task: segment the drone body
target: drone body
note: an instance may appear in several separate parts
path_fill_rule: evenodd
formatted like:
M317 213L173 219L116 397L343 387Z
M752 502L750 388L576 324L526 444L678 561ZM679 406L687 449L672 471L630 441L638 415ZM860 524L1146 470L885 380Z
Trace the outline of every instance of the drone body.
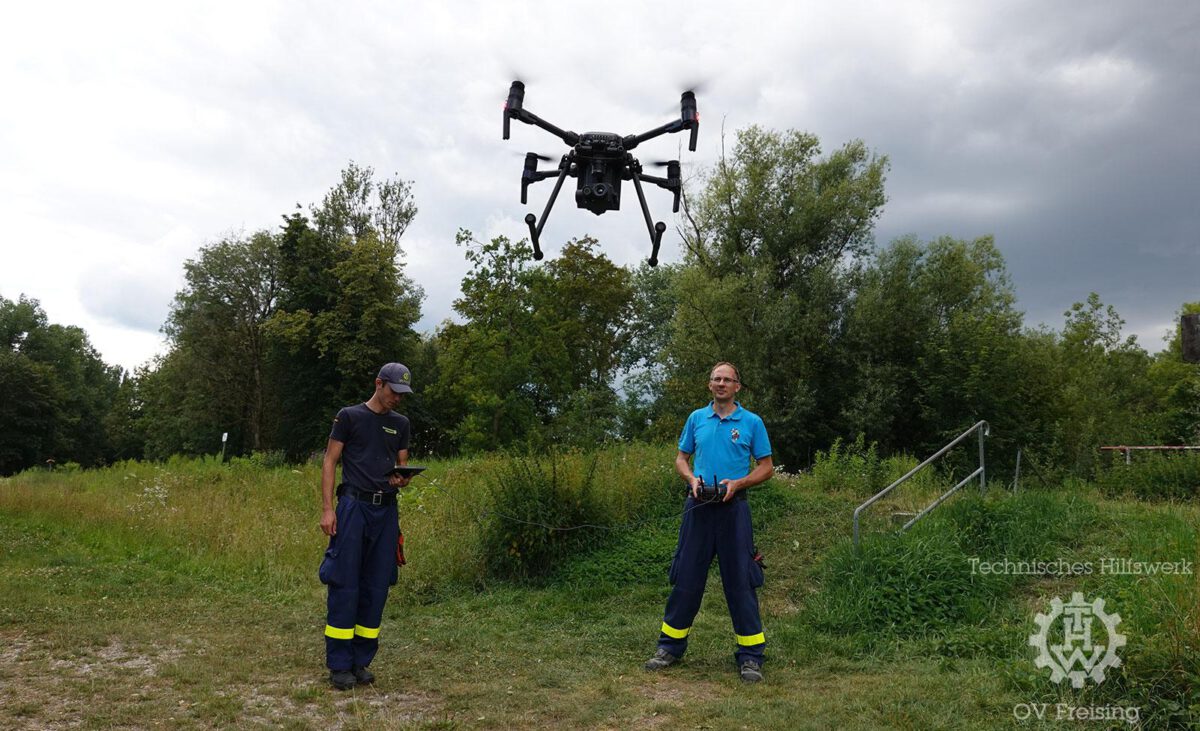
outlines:
M682 94L680 118L643 134L625 136L604 132L577 133L563 130L523 109L524 83L515 80L511 85L503 116L503 139L509 139L511 118L539 127L562 139L572 149L562 157L557 168L552 170L537 170L537 161L547 159L532 152L526 154L521 183L521 202L526 205L528 185L555 177L556 183L539 222L532 212L525 217L530 233L535 259L541 259L540 234L566 177L577 178L575 198L577 206L599 215L620 208L621 186L623 181L633 181L651 239L652 251L649 264L655 267L665 223L652 223L641 182L651 183L674 193L673 212L678 212L681 192L680 165L678 159L666 162L666 178L642 173L642 165L630 152L642 142L664 134L690 130L689 151L695 151L699 125L695 96L690 90Z

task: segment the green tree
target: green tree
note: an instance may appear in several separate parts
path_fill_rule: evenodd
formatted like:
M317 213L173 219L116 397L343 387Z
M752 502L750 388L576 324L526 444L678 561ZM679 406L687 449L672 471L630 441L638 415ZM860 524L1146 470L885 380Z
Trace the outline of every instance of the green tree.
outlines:
M532 249L525 241L515 242L501 236L484 243L475 240L469 231L459 230L456 243L463 247L471 268L461 283L462 296L454 301L454 310L466 321L462 324L447 323L438 330L438 382L433 391L456 421L450 432L455 447L467 451L494 449L519 439L543 420L549 400L536 371L539 338L531 326L535 281L544 274L532 267Z
M678 303L676 281L684 267L677 264L664 264L654 267L644 263L632 273L633 303L628 327L629 333L623 370L619 377L623 394L619 417L619 432L623 438L662 441L673 437L678 425L673 423L679 415L663 413L667 402L662 398L668 377L674 370L667 359L670 354L669 346L675 337L673 326Z
M852 352L854 393L842 409L847 433L861 433L888 451L902 450L929 455L977 420L987 420L992 428L991 463L1013 462L1016 448L1043 441L1045 422L1037 417L1035 404L1045 403L1049 379L1032 365L1033 352L1024 345L1021 313L1015 309L1015 296L1001 255L989 236L966 242L946 237L924 244L912 237L898 240L879 252L863 272L849 316L847 346Z
M1166 444L1200 444L1200 365L1185 362L1182 358L1182 345L1180 332L1178 324L1167 339L1167 348L1155 356L1151 365L1149 375L1158 405L1153 430L1159 442ZM1200 313L1200 302L1184 303L1175 320L1179 321L1181 315Z
M280 305L267 324L275 382L289 384L278 396L279 412L276 442L295 458L323 446L330 419L337 408L360 398L383 362L412 360L421 344L413 326L419 319L423 290L405 275L400 239L417 212L410 183L396 179L376 181L373 169L350 163L337 184L311 212L311 219L298 213L286 217L279 243L280 267Z
M1090 476L1097 463L1098 447L1107 444L1127 444L1152 439L1155 404L1153 387L1148 377L1150 357L1137 343L1134 336L1122 337L1123 320L1111 305L1105 306L1096 293L1090 293L1086 302L1075 302L1065 314L1066 320L1060 341L1059 382L1058 398L1051 406L1058 423L1056 445L1059 457L1067 468L1081 475Z
M264 327L275 311L279 291L278 272L278 244L274 235L262 230L248 237L232 236L202 249L198 258L185 262L185 288L176 294L172 310L163 329L172 346L172 358L182 367L166 369L160 378L167 379L161 400L152 410L162 418L168 418L162 412L180 408L187 416L186 436L178 444L160 444L159 450L194 452L212 452L222 432L230 433L229 449L235 454L265 448L270 428L272 391L267 366L267 348Z
M8 475L55 458L65 462L68 455L60 450L63 445L60 425L67 419L66 405L53 383L52 367L37 363L19 353L9 350L0 350L0 475Z
M743 377L745 402L763 414L771 427L777 464L794 465L804 460L811 445L829 443L837 434L836 415L847 396L845 351L839 345L859 259L870 249L872 228L885 200L883 187L886 159L871 154L861 142L851 142L823 158L816 137L795 131L779 132L752 127L739 133L732 155L722 159L708 178L694 206L689 206L685 266L676 279L674 296L678 303L665 359L671 370L663 385L664 410L675 422L704 394L703 377L714 362L727 359L739 365Z
M38 302L22 296L15 302L0 297L0 368L0 418L3 424L0 449L6 470L22 469L52 458L59 463L73 461L88 466L107 462L112 457L103 421L114 399L122 374L119 368L106 365L91 345L82 328L49 323Z
M543 276L535 277L534 297L535 307L530 325L540 340L535 359L536 369L548 387L549 410L552 414L551 438L560 443L589 446L617 435L620 406L613 382L626 362L631 342L634 299L632 276L628 270L615 265L597 249L597 242L589 237L569 242L557 257L542 268Z

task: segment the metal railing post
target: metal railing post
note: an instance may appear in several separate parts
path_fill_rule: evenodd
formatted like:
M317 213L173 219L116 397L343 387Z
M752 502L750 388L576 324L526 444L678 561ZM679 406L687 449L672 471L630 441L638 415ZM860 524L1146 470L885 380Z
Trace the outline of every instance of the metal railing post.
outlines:
M927 507L900 529L906 530L952 495L956 491L972 480L975 476L979 476L981 493L986 490L984 459L985 458L984 439L990 435L990 427L986 421L981 420L944 446L933 455L922 462L903 476L857 507L853 514L853 543L857 548L860 538L860 515L867 508L964 440L968 438L972 432L979 430L979 448L980 466L973 472Z
M980 474L979 476L980 484L980 490L981 494L986 494L986 479L985 456L984 440L987 432L986 424L978 433Z

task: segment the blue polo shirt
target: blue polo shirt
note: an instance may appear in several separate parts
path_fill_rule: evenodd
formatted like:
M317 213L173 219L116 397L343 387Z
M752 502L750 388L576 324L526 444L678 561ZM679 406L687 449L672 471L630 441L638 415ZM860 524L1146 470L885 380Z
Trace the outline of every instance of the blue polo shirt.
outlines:
M764 424L760 417L735 403L735 410L725 418L718 417L711 401L707 406L692 412L683 427L678 446L679 451L694 455L693 472L708 484L714 480L738 479L750 473L750 457L760 461L773 453Z

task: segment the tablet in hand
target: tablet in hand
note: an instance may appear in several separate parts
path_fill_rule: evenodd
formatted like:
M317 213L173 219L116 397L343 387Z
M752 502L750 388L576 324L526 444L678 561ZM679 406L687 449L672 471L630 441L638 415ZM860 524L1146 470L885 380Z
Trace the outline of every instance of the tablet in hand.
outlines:
M412 465L397 465L386 473L388 477L397 476L410 478L415 476L426 469L425 467Z

